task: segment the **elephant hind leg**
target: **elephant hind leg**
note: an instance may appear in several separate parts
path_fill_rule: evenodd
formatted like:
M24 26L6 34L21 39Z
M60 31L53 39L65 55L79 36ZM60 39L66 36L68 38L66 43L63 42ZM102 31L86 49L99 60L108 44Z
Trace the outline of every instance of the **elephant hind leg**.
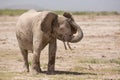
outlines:
M24 72L29 72L29 68L28 57L28 50L27 50L20 48L21 52L22 55L24 60L24 64L23 69L24 67Z

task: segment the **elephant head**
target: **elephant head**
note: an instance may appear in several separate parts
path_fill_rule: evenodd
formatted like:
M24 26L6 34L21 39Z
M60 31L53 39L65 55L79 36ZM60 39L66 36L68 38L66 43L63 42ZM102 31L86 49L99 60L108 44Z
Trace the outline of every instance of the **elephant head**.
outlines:
M50 34L50 33L56 37L58 39L64 41L73 43L78 42L83 38L83 33L79 25L75 23L75 22L71 14L67 12L66 12L61 16L54 13L50 13L46 14L46 16L43 21L41 25L42 25L42 28L41 29L45 32Z

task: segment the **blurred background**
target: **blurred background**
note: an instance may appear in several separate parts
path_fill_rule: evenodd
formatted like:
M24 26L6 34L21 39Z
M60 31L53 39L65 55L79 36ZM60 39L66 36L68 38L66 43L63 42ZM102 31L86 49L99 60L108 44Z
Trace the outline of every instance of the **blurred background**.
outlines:
M88 0L90 1L86 0L74 0L76 1L72 0L49 0L51 1L45 0L28 0L30 1L26 0L0 0L0 9L30 9L45 10L43 9L48 10L60 10L75 11L116 11L120 12L120 1L118 0Z
M19 9L26 10L30 9L43 10L47 10L62 11L80 12L108 12L119 13L120 11L120 0L75 0L77 1L71 0L49 0L51 1L45 0L0 0L0 9L5 10L5 11L0 11L0 14L4 14L2 13L5 12L7 10L7 11L6 15L7 13L11 13L11 14L12 15L15 15L15 13L13 14L12 13L14 11L11 12L9 11L8 10L12 9L13 10L19 10L17 9L21 10ZM20 13L24 12L25 11L19 12L21 11L16 12L19 14Z
M75 0L77 1L73 0L48 0L50 1L46 0L0 0L0 9L30 9L45 10L60 10L75 11L116 11L120 12L120 0Z

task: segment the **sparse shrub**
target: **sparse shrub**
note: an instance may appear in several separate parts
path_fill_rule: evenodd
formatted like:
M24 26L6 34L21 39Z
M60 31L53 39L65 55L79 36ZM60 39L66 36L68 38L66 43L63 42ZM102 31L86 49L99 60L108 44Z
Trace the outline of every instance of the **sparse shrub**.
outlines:
M116 59L111 59L110 61L111 63L115 63L120 65L120 58Z
M87 63L98 64L105 63L109 63L109 61L108 60L100 59L87 58L83 59L81 59L80 58L79 63Z
M32 63L30 60L28 63L31 67Z
M21 15L23 13L27 11L28 10L18 10L20 9L15 10L7 9L2 9L4 10L0 10L0 15L7 15L12 16Z
M44 65L41 65L43 69L46 69L47 68L47 64L42 64Z
M78 12L80 11L76 11L74 12L70 12L74 15L98 15L96 16L103 15L120 15L120 13L115 11L111 12L104 11L100 12L92 12L86 11ZM0 11L0 15L6 15L13 16L20 15L25 12L29 10L27 10L21 9L23 10L17 9L1 9ZM53 11L56 13L62 15L65 11L60 10L58 11ZM40 11L42 10L37 10Z
M61 15L66 11L53 11L57 14Z

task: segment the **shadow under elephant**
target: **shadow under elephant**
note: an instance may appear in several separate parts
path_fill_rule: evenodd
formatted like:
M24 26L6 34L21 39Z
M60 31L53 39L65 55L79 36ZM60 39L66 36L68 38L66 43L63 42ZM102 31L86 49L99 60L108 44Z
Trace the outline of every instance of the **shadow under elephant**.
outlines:
M42 71L43 74L52 75L60 75L64 74L69 75L89 75L87 74L92 75L96 75L98 74L87 72L79 72L67 71L60 71L56 70L58 71L53 71L55 72L51 74L50 72L50 74L46 71Z

